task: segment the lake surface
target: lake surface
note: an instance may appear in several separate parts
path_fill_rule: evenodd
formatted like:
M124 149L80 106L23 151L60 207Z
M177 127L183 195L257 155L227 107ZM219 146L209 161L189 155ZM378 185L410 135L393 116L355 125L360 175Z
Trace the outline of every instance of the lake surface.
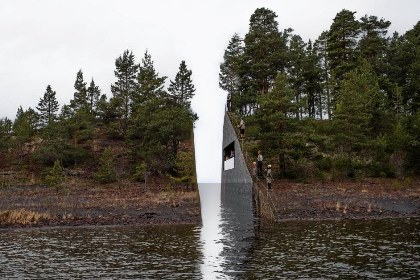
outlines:
M198 226L118 227L67 228L59 228L20 230L0 230L0 279L203 279L420 279L420 219L404 219L365 221L296 222L282 223L270 228L261 228L248 208L229 203L229 199L220 200L221 194L220 185L200 185L203 224Z

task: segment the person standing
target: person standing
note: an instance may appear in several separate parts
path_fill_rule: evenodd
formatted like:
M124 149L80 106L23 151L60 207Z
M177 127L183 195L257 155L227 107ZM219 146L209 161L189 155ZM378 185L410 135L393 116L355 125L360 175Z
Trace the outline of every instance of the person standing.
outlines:
M240 132L240 138L243 139L244 139L245 135L244 137L245 131L245 123L243 119L241 118L239 126Z
M271 165L269 164L267 168L267 173L266 177L267 183L267 188L270 189L272 188L272 182L273 178L271 169Z
M252 175L255 177L257 177L257 165L255 161L253 162L252 171Z
M258 177L262 177L263 175L263 156L260 149L259 151L258 149L257 164Z
M232 110L232 102L231 95L232 94L228 93L227 98L227 108L228 112L231 112Z

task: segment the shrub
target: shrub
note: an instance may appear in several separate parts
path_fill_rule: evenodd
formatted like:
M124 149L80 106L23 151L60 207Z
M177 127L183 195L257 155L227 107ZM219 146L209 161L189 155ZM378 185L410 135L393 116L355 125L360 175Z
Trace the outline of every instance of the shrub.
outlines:
M107 147L104 151L100 159L99 167L97 172L93 176L95 180L103 184L115 182L117 181L117 177L114 165L114 156L111 148Z
M59 160L57 159L54 163L54 165L52 169L47 175L45 179L45 183L48 187L52 187L59 188L62 186L63 178L63 170Z
M135 167L135 173L134 171L133 178L137 181L144 181L147 173L147 164L143 162L139 164Z
M319 169L325 171L330 171L332 167L333 163L332 159L329 157L323 157L318 160L317 160L316 164Z

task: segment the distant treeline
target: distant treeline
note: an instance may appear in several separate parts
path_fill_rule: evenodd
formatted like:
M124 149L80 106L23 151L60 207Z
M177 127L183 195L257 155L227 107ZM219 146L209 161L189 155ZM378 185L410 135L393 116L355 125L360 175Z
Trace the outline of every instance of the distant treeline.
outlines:
M238 33L233 35L224 54L224 61L220 64L219 86L232 95L233 110L247 120L247 138L258 140L254 142L248 141L249 149L255 153L257 149L262 149L268 159L278 164L279 176L295 178L309 177L332 178L343 176L400 176L420 173L420 21L403 35L395 33L391 36L386 35L391 22L378 17L366 15L357 20L353 11L343 10L337 13L329 29L321 33L317 40L305 42L289 28L280 32L276 19L277 15L269 9L259 8L251 15L248 32L243 39Z
M163 174L177 177L194 176L194 156L191 150L188 154L180 148L181 141L191 140L193 125L198 116L191 110L190 101L195 91L191 76L193 71L189 70L184 60L180 63L179 71L165 90L165 76L160 76L155 69L150 53L146 52L140 64L136 63L134 54L127 50L115 60L115 82L111 86L112 95L109 99L101 91L92 78L89 85L84 79L82 70L78 71L74 85L75 93L69 104L60 105L56 98L56 92L48 85L36 108L18 109L14 121L7 118L0 119L0 166L4 169L19 169L41 174L55 164L64 167L83 166L95 172L94 177L103 182L116 181L115 171L116 157L124 157L128 163L123 167L136 179L143 180L144 174ZM103 154L101 158L95 152L102 143L106 142L114 144L114 149L105 149L104 144L99 149Z

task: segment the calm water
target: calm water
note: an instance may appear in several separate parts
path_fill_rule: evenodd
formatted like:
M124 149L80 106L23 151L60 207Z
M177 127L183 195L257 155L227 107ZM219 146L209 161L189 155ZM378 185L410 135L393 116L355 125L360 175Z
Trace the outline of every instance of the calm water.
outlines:
M22 230L0 230L0 279L90 279L94 278L109 279L420 279L420 219L406 219L371 221L311 222L283 223L271 228L260 229L247 206L229 203L229 199L220 201L220 185L201 185L201 190L203 226L116 227Z

